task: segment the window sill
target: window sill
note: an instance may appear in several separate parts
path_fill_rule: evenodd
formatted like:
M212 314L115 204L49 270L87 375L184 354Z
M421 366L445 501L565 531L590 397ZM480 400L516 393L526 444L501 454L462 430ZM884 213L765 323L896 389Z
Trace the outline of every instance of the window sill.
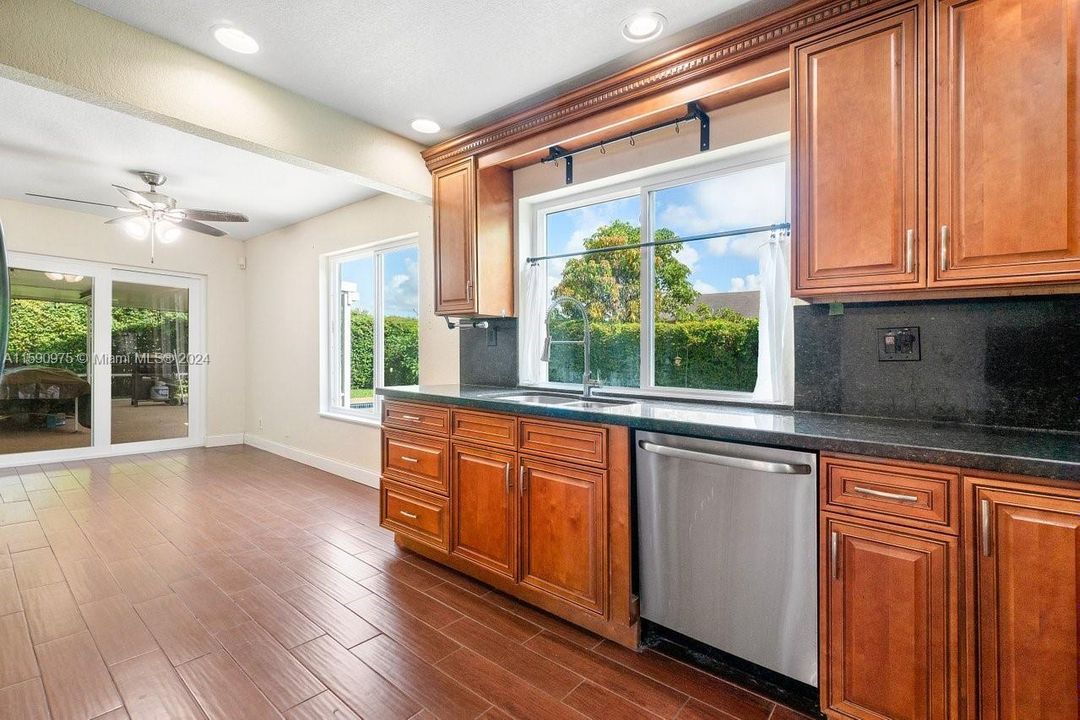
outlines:
M606 397L632 399L648 401L685 402L695 404L719 404L752 407L762 407L784 409L792 409L792 403L783 401L754 400L751 393L727 393L719 391L687 392L665 392L655 388L646 390L612 386L603 386L594 389L594 394L601 398ZM520 387L538 391L559 392L572 392L581 393L582 387L579 383L570 384L558 383L541 383L531 384L521 383Z
M323 410L319 412L320 417L340 421L377 428L381 428L381 420L376 416L367 417L356 415Z

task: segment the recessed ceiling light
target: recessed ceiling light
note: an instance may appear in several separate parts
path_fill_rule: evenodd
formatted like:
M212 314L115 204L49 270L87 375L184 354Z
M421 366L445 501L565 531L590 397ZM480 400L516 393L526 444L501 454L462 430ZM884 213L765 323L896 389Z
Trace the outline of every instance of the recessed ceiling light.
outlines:
M657 37L663 32L666 21L665 17L658 12L650 11L643 11L634 14L624 19L621 26L622 35L626 40L637 43L649 41Z
M419 118L412 121L411 125L412 129L418 132L426 134L432 134L437 133L441 130L441 126L433 120L423 118Z
M253 54L259 51L259 44L254 38L238 28L227 25L218 25L213 28L213 34L215 38L220 44L229 49L242 54Z

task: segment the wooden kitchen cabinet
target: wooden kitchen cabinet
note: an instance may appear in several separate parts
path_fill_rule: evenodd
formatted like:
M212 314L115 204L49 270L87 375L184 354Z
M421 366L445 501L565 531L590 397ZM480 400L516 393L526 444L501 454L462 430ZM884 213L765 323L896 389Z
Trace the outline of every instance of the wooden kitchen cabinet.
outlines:
M913 530L896 530L883 523L866 522L825 514L822 521L821 686L823 708L831 718L856 718L860 720L944 720L957 717L958 641L956 635L958 556L956 538Z
M513 246L513 184L511 171L500 167L479 168L475 158L471 157L433 171L435 286L435 313L440 315L505 317L514 315Z
M538 589L578 604L596 612L604 612L605 581L607 566L605 534L606 520L605 473L526 458L522 458L520 472L522 565L521 581Z
M984 285L1073 281L1080 279L1080 0L939 0L937 5L936 204L931 282L935 285Z
M517 535L517 496L516 457L514 453L487 449L454 443L451 453L453 488L451 496L452 536L450 553L512 579L516 579Z
M817 39L792 46L794 217L793 281L795 294L805 296L846 291L924 288L925 164L925 83L924 12L920 4L907 3L884 14Z
M978 530L969 544L969 556L972 560L974 592L970 599L977 661L977 709L969 716L983 720L1018 720L1080 717L1078 694L1080 683L1080 630L1078 617L1080 581L1080 492L1059 490L1038 485L1010 483L968 476L969 516Z
M555 420L387 398L383 405L382 526L394 532L397 544L482 581L496 589L628 647L636 648L639 640L638 601L633 592L632 527L631 521L630 434L627 427Z

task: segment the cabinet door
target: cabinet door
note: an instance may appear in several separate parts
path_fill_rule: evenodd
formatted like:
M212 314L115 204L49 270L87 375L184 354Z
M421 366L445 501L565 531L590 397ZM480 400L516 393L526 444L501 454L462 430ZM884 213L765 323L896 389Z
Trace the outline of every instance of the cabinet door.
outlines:
M942 284L973 285L1080 280L1080 0L950 0L938 2L937 61L937 200L932 281Z
M821 528L828 561L822 563L822 624L826 629L822 644L822 702L826 709L838 715L863 720L943 720L956 717L955 669L958 644L955 634L956 600L957 556L955 539L914 532L895 532L884 526L853 524L827 514Z
M1034 493L1042 489L1033 487L1031 493L991 488L975 488L975 512L980 530L976 558L978 664L980 720L1029 720L1037 718L1080 718L1078 665L1080 661L1080 629L1078 623L1080 576L1080 498Z
M476 175L475 160L471 158L434 171L433 180L436 313L446 314L471 313L476 311L475 281L476 277Z
M600 613L605 612L607 552L605 539L606 517L606 474L601 471L589 471L523 458L520 473L522 565L521 582Z
M514 578L516 567L516 546L515 454L471 447L454 443L451 450L452 482L452 532L451 553L498 573Z
M841 291L901 289L925 285L921 268L926 245L921 239L924 223L924 123L920 120L925 107L924 52L920 40L922 19L920 7L910 6L886 16L793 48L794 89L795 291L797 295L835 294Z

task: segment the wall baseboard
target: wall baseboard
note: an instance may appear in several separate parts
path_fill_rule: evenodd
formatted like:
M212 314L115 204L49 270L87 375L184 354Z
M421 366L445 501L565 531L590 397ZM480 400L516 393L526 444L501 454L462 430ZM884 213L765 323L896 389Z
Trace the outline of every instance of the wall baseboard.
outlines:
M230 433L230 434L210 435L205 438L205 447L217 447L233 445L240 445L245 443L245 433Z
M372 470L316 454L262 437L248 433L244 435L244 443L300 463L316 468L374 488L379 488L379 475Z

